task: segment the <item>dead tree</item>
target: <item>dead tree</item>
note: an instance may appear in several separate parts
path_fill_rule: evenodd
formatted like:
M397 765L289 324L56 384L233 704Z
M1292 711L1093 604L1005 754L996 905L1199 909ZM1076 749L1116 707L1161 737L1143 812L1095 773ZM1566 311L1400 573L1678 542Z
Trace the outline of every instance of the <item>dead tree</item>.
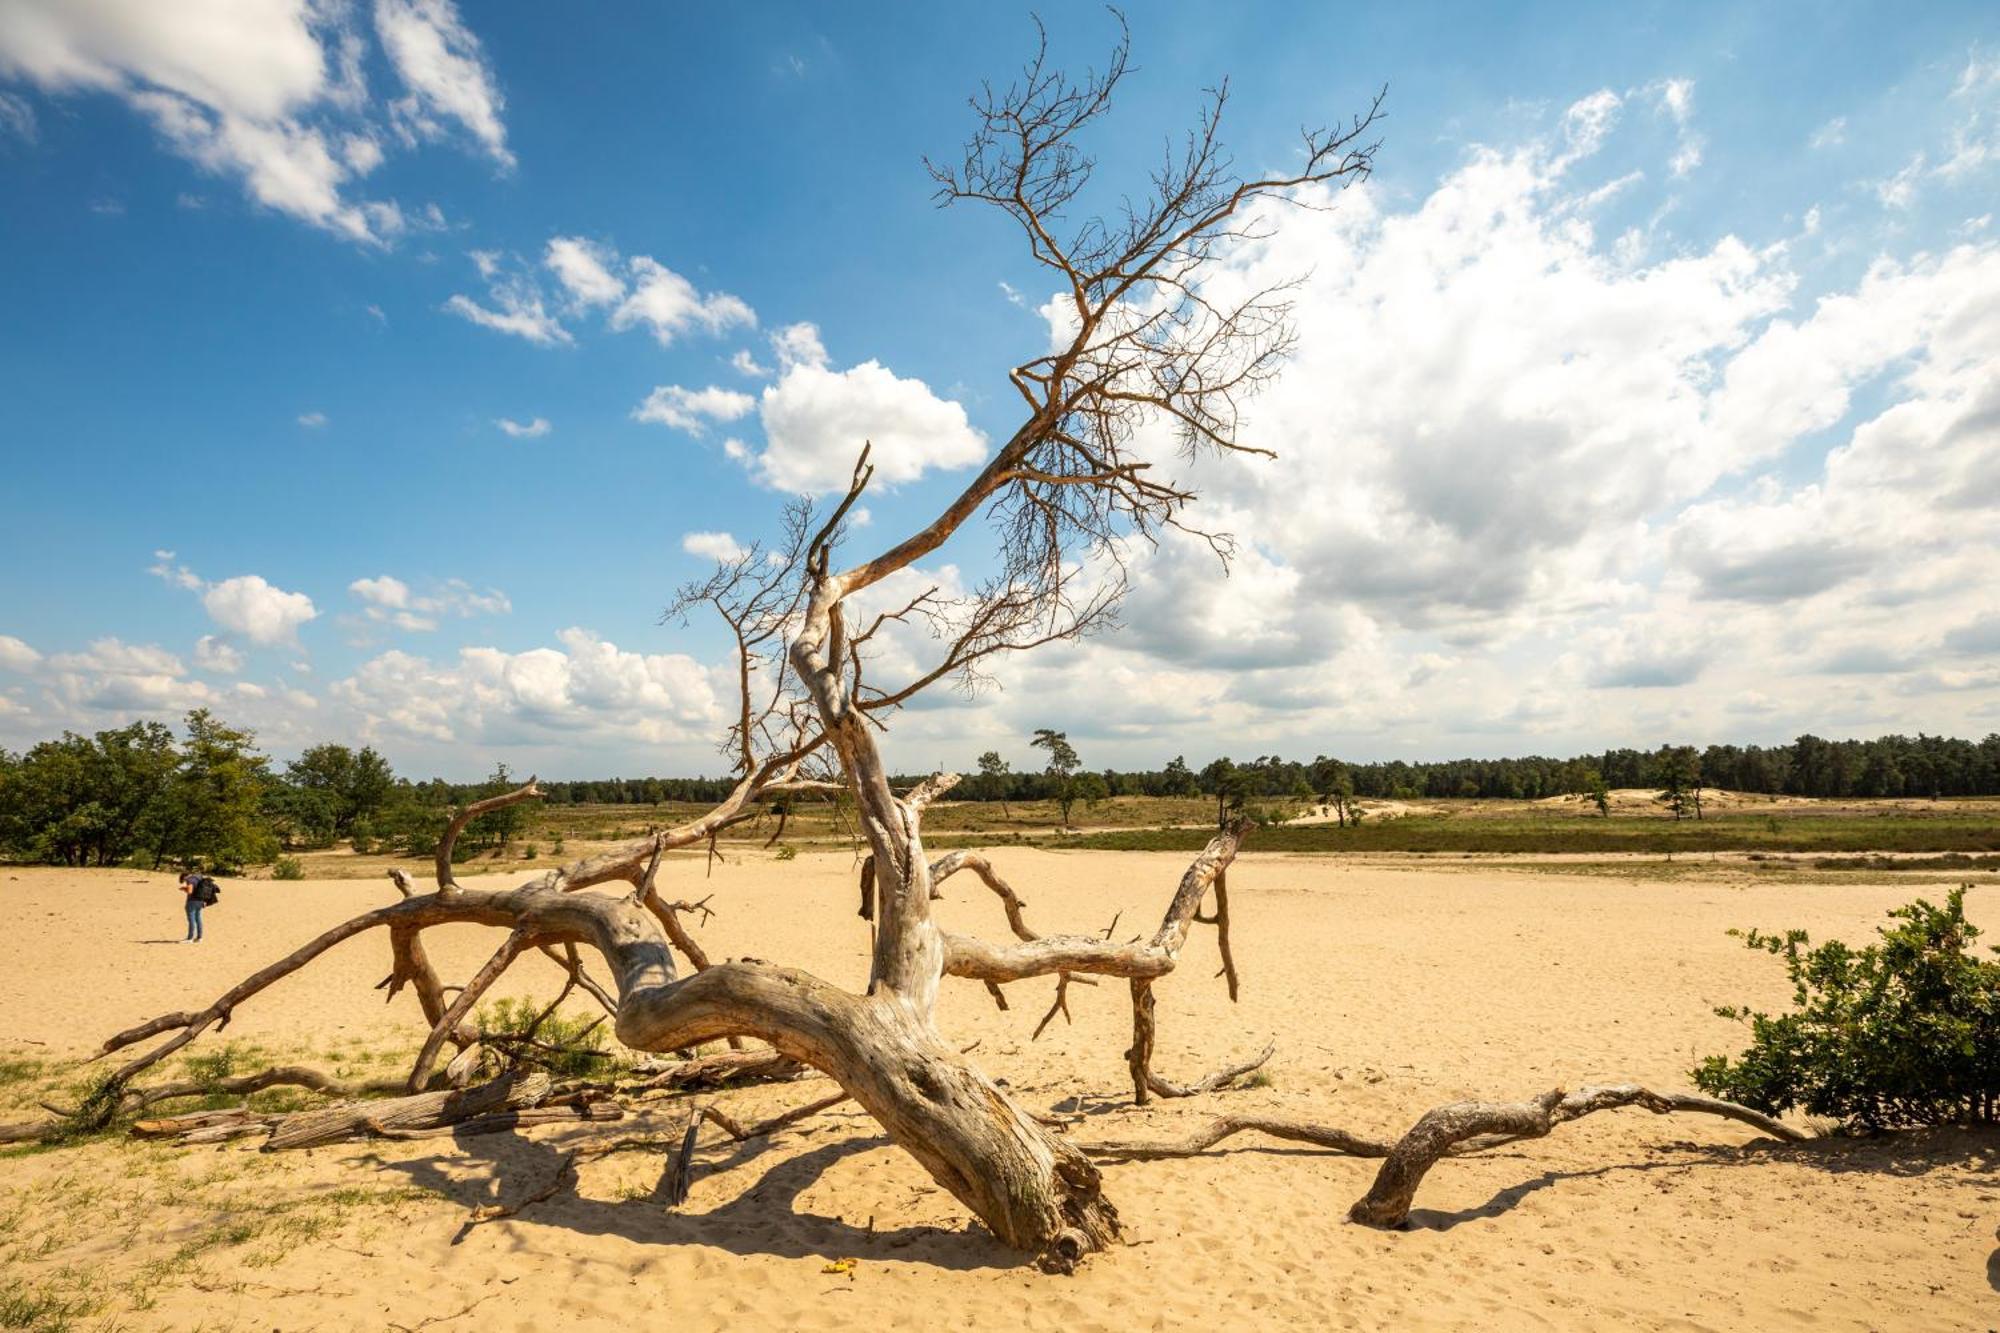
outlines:
M1129 1061L1136 1095L1183 1090L1151 1074L1152 983L1171 970L1206 893L1235 853L1242 829L1224 830L1186 873L1153 935L1119 944L1104 936L1033 935L1020 927L1006 944L944 934L930 913L937 875L923 851L922 812L951 782L942 776L906 793L892 791L875 736L886 714L939 681L975 682L986 658L1084 634L1110 622L1122 591L1121 543L1171 527L1198 533L1226 556L1227 540L1186 522L1192 492L1162 476L1139 441L1143 429L1169 426L1183 453L1255 452L1236 438L1240 405L1275 373L1291 341L1283 288L1219 299L1203 283L1218 247L1255 234L1251 206L1365 178L1380 101L1342 127L1305 133L1283 170L1238 177L1218 140L1226 87L1209 92L1196 127L1153 173L1151 197L1111 219L1079 214L1095 166L1076 141L1106 111L1127 67L1122 34L1104 71L1073 80L1047 63L1045 43L1010 89L973 98L975 130L956 165L929 165L942 204L986 204L1009 218L1062 294L1063 345L1014 368L1009 379L1024 405L1020 422L973 479L933 520L867 559L845 561L849 515L873 476L864 445L847 491L824 516L798 502L771 548L757 547L681 593L673 611L713 607L736 636L740 705L727 742L737 778L729 797L700 818L502 890L464 888L451 876L451 843L474 809L454 820L435 857L435 887L342 923L195 1012L167 1014L112 1037L107 1052L174 1033L117 1072L122 1082L227 1021L236 1006L346 938L386 928L395 965L385 988L415 987L431 1031L407 1084L423 1091L443 1045L473 1039L464 1022L481 996L524 954L588 947L607 963L617 1039L638 1051L684 1050L719 1038L750 1037L828 1075L1002 1241L1065 1268L1118 1234L1118 1221L1095 1166L966 1060L933 1023L940 982L949 975L1000 985L1041 975L1058 977L1058 1007L1072 978L1119 977L1131 984L1136 1029ZM790 967L745 959L704 966L652 883L663 851L705 843L776 796L844 790L872 863L873 946L867 985L857 993ZM927 591L897 605L866 609L886 579L913 569L981 514L998 524L1003 557L993 579L962 600ZM423 930L470 922L506 932L492 957L450 1001L420 948ZM920 620L946 645L929 671L883 687L864 677L874 637ZM533 798L533 783L481 808Z
M1061 345L1010 372L1022 417L978 473L931 521L865 559L848 560L849 517L873 477L865 444L845 493L823 514L802 500L787 508L780 534L683 589L668 613L718 612L735 637L739 705L724 746L736 774L729 796L704 815L501 890L460 886L450 870L455 837L474 814L539 796L533 783L459 812L436 851L433 889L421 893L399 874L400 899L339 924L197 1010L162 1015L108 1039L105 1054L164 1037L110 1077L109 1106L135 1076L230 1020L235 1008L344 940L378 928L388 932L393 967L383 989L415 988L430 1033L405 1083L422 1130L457 1103L513 1093L429 1091L445 1044L462 1047L455 1069L474 1064L473 1006L523 956L545 954L609 1011L618 1040L640 1052L684 1051L714 1040L752 1038L772 1048L727 1056L728 1069L820 1070L1003 1242L1064 1270L1117 1235L1120 1223L1092 1158L982 1073L936 1028L935 1005L944 977L978 980L1005 1006L1003 986L1034 977L1056 978L1054 1013L1066 1013L1068 986L1110 976L1128 982L1134 1016L1128 1066L1136 1099L1201 1092L1231 1073L1180 1086L1153 1072L1154 984L1173 970L1194 922L1215 924L1233 999L1237 989L1224 880L1244 827L1225 827L1186 871L1152 935L1040 935L1027 926L1020 897L975 853L926 858L923 813L956 779L941 774L904 793L892 790L876 737L891 712L940 681L976 685L989 658L1083 635L1111 622L1123 589L1123 551L1169 527L1197 534L1226 557L1228 540L1188 521L1192 491L1158 471L1160 426L1186 455L1259 451L1238 441L1238 409L1278 368L1291 342L1283 287L1224 297L1206 280L1220 247L1257 235L1264 201L1323 204L1332 191L1368 175L1380 100L1336 130L1305 133L1284 170L1238 177L1217 138L1227 89L1211 91L1195 129L1153 172L1150 195L1108 219L1081 209L1095 167L1077 141L1106 112L1127 65L1122 37L1103 72L1070 80L1037 54L1010 88L973 98L975 130L956 165L930 167L941 204L984 204L1007 216L1057 287ZM866 986L855 991L776 962L707 959L680 917L701 907L665 901L655 886L665 851L707 844L772 801L811 793L839 795L869 856L861 888L873 938ZM1612 1089L1506 1107L1470 1104L1433 1111L1397 1145L1291 1121L1233 1121L1191 1145L1098 1145L1099 1157L1186 1155L1245 1127L1384 1158L1383 1176L1355 1215L1376 1223L1398 1220L1428 1166L1465 1146L1544 1133L1561 1120L1613 1105L1700 1110L1640 1089ZM998 525L1001 557L993 578L966 597L884 592L981 515ZM931 912L941 880L970 868L1000 897L1011 940L946 934ZM491 958L451 997L421 948L426 929L469 923L505 932ZM921 622L943 646L927 670L884 686L867 675L878 637ZM589 979L583 950L609 967L608 986ZM691 1119L676 1156L683 1177L697 1122ZM534 1109L506 1103L492 1113L501 1122Z

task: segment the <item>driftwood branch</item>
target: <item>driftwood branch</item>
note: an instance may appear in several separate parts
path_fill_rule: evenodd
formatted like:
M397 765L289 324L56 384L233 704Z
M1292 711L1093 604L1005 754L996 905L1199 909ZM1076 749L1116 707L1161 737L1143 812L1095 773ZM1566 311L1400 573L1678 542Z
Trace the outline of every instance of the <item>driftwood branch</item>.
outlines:
M1217 1117L1177 1140L1108 1140L1083 1145L1090 1157L1108 1161L1148 1161L1201 1155L1237 1134L1256 1133L1282 1140L1307 1143L1341 1155L1383 1160L1370 1190L1350 1207L1349 1220L1379 1227L1399 1227L1406 1222L1417 1190L1428 1171L1445 1157L1469 1155L1549 1134L1556 1126L1600 1111L1636 1106L1657 1114L1689 1113L1714 1116L1742 1123L1783 1142L1801 1142L1810 1137L1774 1118L1745 1106L1697 1094L1656 1092L1634 1083L1549 1091L1527 1102L1506 1103L1468 1101L1445 1104L1426 1112L1401 1138L1370 1137L1324 1123L1292 1117L1234 1114Z

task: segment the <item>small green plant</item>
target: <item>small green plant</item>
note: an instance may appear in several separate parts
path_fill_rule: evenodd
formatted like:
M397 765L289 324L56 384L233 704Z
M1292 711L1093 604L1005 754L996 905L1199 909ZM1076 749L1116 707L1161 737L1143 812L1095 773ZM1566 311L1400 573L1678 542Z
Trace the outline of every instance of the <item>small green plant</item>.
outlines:
M1971 947L1980 932L1965 919L1963 885L1950 893L1943 908L1921 899L1892 911L1879 941L1857 951L1837 940L1814 946L1801 929L1778 935L1739 931L1749 947L1780 956L1794 987L1795 1012L1774 1016L1737 1007L1717 1008L1718 1015L1748 1023L1753 1042L1737 1059L1709 1056L1691 1075L1700 1089L1774 1114L1795 1108L1865 1130L2000 1120L2000 962L1979 958Z
M231 1076L237 1071L238 1055L234 1047L226 1046L207 1053L187 1057L183 1064L189 1080L207 1089L211 1089L222 1080Z
M522 854L522 859L527 860L533 860L538 856L539 850L537 846L531 843L526 845Z
M546 1007L526 998L503 998L479 1010L475 1020L484 1043L523 1064L536 1065L559 1077L577 1077L604 1072L614 1057L605 1048L605 1032L602 1019L545 1012Z
M305 869L300 859L292 856L279 856L273 864L272 875L273 880L299 881L305 878Z
M565 850L565 839L558 835L553 841L551 850L553 854L562 855Z
M798 851L796 847L788 844L779 845L774 854L776 861L791 861L797 857Z
M95 1313L99 1307L94 1299L82 1296L72 1297L44 1287L30 1287L17 1279L10 1278L0 1282L0 1328L37 1330L49 1333L64 1333L79 1326L77 1322Z

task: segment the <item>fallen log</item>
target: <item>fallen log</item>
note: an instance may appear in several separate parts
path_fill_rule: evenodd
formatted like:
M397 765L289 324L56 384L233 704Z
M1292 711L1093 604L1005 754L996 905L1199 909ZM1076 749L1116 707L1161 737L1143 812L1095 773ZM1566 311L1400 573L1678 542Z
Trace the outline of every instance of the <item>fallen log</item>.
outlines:
M523 1075L509 1074L465 1090L451 1089L288 1114L275 1127L263 1150L276 1151L322 1146L366 1134L380 1134L386 1131L428 1129L480 1118L502 1111L533 1107L550 1096L551 1079L539 1071Z

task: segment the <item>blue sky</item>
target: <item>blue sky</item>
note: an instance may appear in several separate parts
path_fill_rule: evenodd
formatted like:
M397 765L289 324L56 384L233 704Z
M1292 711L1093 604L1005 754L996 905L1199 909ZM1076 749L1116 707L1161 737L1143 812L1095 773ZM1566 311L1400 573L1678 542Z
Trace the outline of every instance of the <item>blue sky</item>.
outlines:
M876 534L916 519L1011 421L1005 369L1041 349L1048 287L998 217L934 208L922 156L950 157L970 126L963 99L984 77L1004 82L1033 43L1028 11L1002 6L591 7L201 0L167 11L125 0L5 0L0 35L0 437L11 499L0 535L0 745L204 705L257 726L277 754L318 738L374 741L404 768L468 777L501 759L551 775L713 770L722 644L705 626L659 625L658 610L711 551L767 533L786 489L819 487L859 431L888 439L906 480L868 500ZM1990 218L2000 174L2000 23L1989 6L1346 6L1177 4L1133 13L1134 70L1095 148L1113 207L1218 78L1233 80L1227 137L1245 168L1284 162L1300 126L1339 119L1390 87L1377 177L1327 215L1295 211L1226 274L1302 275L1299 362L1253 420L1285 457L1263 473L1230 464L1200 479L1247 549L1232 578L1171 545L1144 558L1126 630L1007 670L999 691L910 714L889 748L910 766L1019 750L1036 725L1067 726L1092 763L1276 751L1392 757L1920 729L1982 734L2000 727L2000 570L1995 553L2000 262ZM1100 60L1115 31L1107 14L1078 6L1050 18L1054 56L1077 67ZM976 578L985 539L970 533L933 577Z

